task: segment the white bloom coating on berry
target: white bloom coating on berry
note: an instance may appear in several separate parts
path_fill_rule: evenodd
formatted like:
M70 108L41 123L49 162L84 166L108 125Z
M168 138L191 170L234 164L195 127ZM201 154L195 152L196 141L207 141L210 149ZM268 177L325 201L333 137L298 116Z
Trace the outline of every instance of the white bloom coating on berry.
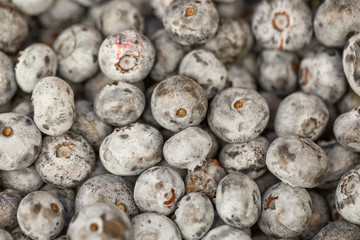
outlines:
M224 88L226 82L227 76L227 71L223 63L218 60L213 53L207 50L201 49L197 49L192 51L183 57L180 64L179 69L179 74L189 77L193 79L202 86L206 93L207 98L210 99L216 94Z
M266 162L265 164L266 153L269 146L269 141L265 138L260 136L246 143L240 144L226 144L222 149L220 153L219 158L221 165L225 168L228 173L239 172L246 174L253 179L258 178L266 172Z
M36 43L29 46L20 52L19 56L18 61L15 67L15 72L16 80L19 86L24 92L29 93L33 91L34 87L39 80L44 77L50 76L54 76L56 73L58 65L57 57L54 51L48 45L40 43Z
M12 112L16 113L30 117L34 116L33 115L33 106L31 101L29 100L25 100L18 103L14 108L13 106Z
M342 114L347 112L353 109L358 107L360 104L360 96L355 93L350 87L347 92L337 103L336 106L339 114Z
M347 222L349 221L341 220L336 220L338 221L331 222L322 229L321 230L312 240L332 240L343 239L354 240L358 239L358 238L360 234L360 227L357 225Z
M294 53L281 51L277 50L263 50L258 59L258 82L262 89L266 91L272 92L278 95L285 96L294 91L297 87L297 75L298 63L299 61L297 57Z
M261 210L261 197L260 192L255 182L251 178L246 175L242 173L231 173L222 179L219 184L217 189L215 201L217 211L222 220L227 224L234 227L241 229L245 229L250 227L254 225L258 218L260 214Z
M360 141L359 137L360 125L360 108L356 108L352 110L337 117L333 126L333 130L336 140L345 148L351 151L358 152L360 152Z
M270 1L262 0L255 10L252 20L252 29L258 44L267 49L291 50L298 50L302 48L310 42L312 37L312 18L310 9L303 0L294 0L290 1L286 0L272 0Z
M303 92L310 94L314 94L320 97L326 102L330 104L336 103L344 94L346 90L347 86L343 69L342 65L341 56L334 50L328 50L310 54L303 58L300 64L299 75L299 84Z
M360 53L360 34L357 34L350 38L345 47L343 53L343 67L345 75L350 86L354 92L358 95L360 95L360 67L359 58L358 54Z
M25 19L12 5L5 3L0 3L0 17L1 21L0 28L0 50L9 53L16 53L24 41L27 37L29 32L27 23Z
M246 68L238 66L237 64L232 64L227 66L227 82L225 86L225 88L227 87L246 88L250 89L257 90L257 84L255 79L254 78Z
M140 240L152 239L157 240L181 240L181 234L179 230L177 225L169 218L163 215L155 213L142 213L132 218L131 221L133 228L133 239Z
M212 144L212 140L209 134L205 131L197 127L190 127L176 134L166 141L164 145L163 152L165 160L172 166L177 168L184 169L188 169L192 171L198 166L201 166L206 159L207 154L210 152Z
M70 86L62 79L55 77L44 77L35 86L31 97L34 108L34 121L39 130L45 134L52 136L57 136L64 133L70 129L75 119L74 94Z
M21 11L27 15L32 16L36 16L44 12L48 9L49 9L52 4L53 4L54 0L12 0L12 3Z
M135 123L122 128L117 128L113 133L106 137L101 145L99 152L101 162L108 171L116 175L125 176L131 176L138 175L148 168L156 165L162 158L162 154L163 138L160 132L155 128L149 125L139 123Z
M245 232L227 225L223 225L213 229L206 234L202 240L216 240L220 239L233 240L251 240L251 237Z
M163 20L164 28L175 41L183 45L202 44L214 37L218 27L219 17L214 3L210 0L201 0L197 1L189 0L174 0L167 6Z
M0 155L1 161L0 170L4 170L7 171L23 169L29 166L33 163L40 152L42 141L42 137L40 132L37 128L32 120L28 117L20 114L14 113L2 113L0 116Z
M128 182L124 178L110 174L105 174L90 178L81 186L76 196L75 204L75 208L76 212L80 211L83 207L91 205L98 202L113 204L122 210L131 217L139 214L139 210L135 204L133 197L133 191Z
M155 57L155 50L150 40L142 34L133 30L127 30L117 34L108 36L101 45L99 51L99 63L101 71L109 78L118 81L125 81L131 83L143 80L149 73L154 63Z
M64 226L64 208L60 201L56 197L49 193L44 191L36 191L31 193L24 197L20 203L17 211L17 215L18 223L22 231L29 237L33 239L50 239L56 237L62 230Z
M14 95L15 95L17 88L13 66L13 64L9 57L4 53L0 51L0 80L1 78L0 85L0 105L4 105L9 102ZM1 4L0 2L0 6L1 8Z
M92 7L97 5L105 1L106 0L73 0L76 2L86 7Z
M105 4L102 10L102 12L98 19L97 24L97 28L101 30L104 36L115 34L127 30L135 30L142 33L144 26L144 20L140 12L137 7L133 5L132 1L117 0L113 0Z
M151 109L154 119L163 127L172 131L179 131L191 126L197 126L205 118L208 105L208 103L205 92L199 84L187 77L179 75L175 75L160 82L154 90L151 99Z
M211 129L218 137L227 142L232 143L238 143L247 142L259 136L266 126L269 119L269 108L267 102L259 93L252 89L236 88L227 88L216 95L211 104L207 119Z
M306 227L311 219L312 207L311 197L305 189L301 188L295 188L283 183L279 183L269 188L263 195L261 215L258 222L260 228L266 235L277 238L293 238L299 235Z
M108 124L115 126L123 126L133 122L137 120L141 115L145 107L145 95L140 89L133 85L128 83L122 82L114 82L116 83L105 85L96 97L94 103L94 110L97 116L102 120Z
M174 1L175 0L150 0L150 6L152 7L154 15L160 19L161 21L165 15L166 9L170 4L170 3Z
M80 21L83 16L85 12L85 8L78 4L74 1L70 0L55 0L49 9L43 13L39 17L39 21L41 25L48 29L60 30L72 24Z
M360 15L360 2L356 1L348 0L337 0L339 1L325 0L319 7L316 12L314 20L314 31L317 39L323 44L329 47L337 47L342 48L345 44L349 35L360 31L359 17Z
M177 43L168 35L164 29L161 29L154 33L150 39L153 43L156 51L156 60L152 69L150 73L151 78L157 81L161 81L175 74L177 68L185 53L184 47Z
M179 203L177 204L177 208L174 214L175 222L178 226L181 232L183 238L187 240L189 239L196 240L201 239L210 229L214 219L214 212L213 208L212 203L209 198L205 195L201 193L197 192L192 192L194 193L189 193L183 197Z
M360 223L360 211L359 207L360 201L360 166L357 166L349 172L344 175L340 180L336 190L335 200L336 208L344 219L352 223L359 225Z
M76 132L80 133L95 150L98 150L102 142L105 138L107 136L112 132L113 128L105 123L97 117L95 113L91 101L81 100L75 103L76 111L76 117L71 129Z
M0 192L0 229L11 229L18 225L16 217L16 213L21 200L22 200L22 196L20 192L12 190L13 189L7 189ZM0 239L4 240L3 239L0 234Z
M0 229L0 239L5 240L13 240L12 236L6 231L2 229Z
M227 0L229 1L223 0L225 1L214 0L219 16L222 21L226 19L236 19L242 17L246 9L247 13L249 11L248 6L245 5L245 1L243 0ZM251 5L253 5L251 1L250 8L254 8Z
M36 170L34 166L31 166L20 170L6 171L0 171L0 185L6 188L17 190L23 193L29 193L38 190L44 183L41 178L39 174Z
M270 144L266 158L266 164L269 170L277 177L285 183L289 184L294 187L312 188L320 184L327 172L328 164L327 156L323 149L308 138L295 135L286 135L276 139Z
M289 134L295 134L306 137L310 138L312 140L317 140L325 130L326 127L329 120L329 111L327 107L322 100L318 97L314 95L309 95L301 92L297 92L287 96L280 104L276 113L274 125L275 131L278 136L283 136Z
M223 22L220 26L214 38L207 42L204 46L204 48L214 52L217 58L223 62L232 62L236 58L240 58L246 55L251 48L253 44L253 40L250 27L248 23L242 19L233 20L235 19L230 19Z
M61 32L54 42L54 49L57 55L59 62L59 72L61 76L70 81L77 83L82 82L95 74L98 70L98 52L102 39L101 35L96 29L79 24L75 24Z
M102 203L95 203L95 204L82 208L73 218L69 226L67 233L67 239L77 240L90 239L121 239L128 240L132 239L132 228L130 220L128 216L120 209L114 206L108 204Z
M46 136L43 141L41 152L35 162L35 166L42 179L46 182L61 188L71 188L77 185L88 176L93 169L95 164L95 155L94 151L90 145L79 133L68 132L60 136L55 137L51 136Z
M355 166L360 163L360 154L346 149L334 140L333 141L327 142L320 141L318 144L326 153L328 160L328 168L327 173L324 178L321 185L318 186L318 188L325 189L331 189L336 187L341 177Z
M143 212L153 212L165 215L169 215L174 212L176 207L176 203L181 199L185 192L185 188L184 183L182 179L179 174L170 168L166 167L156 166L147 170L140 175L135 184L134 191L134 198L135 202L139 209Z

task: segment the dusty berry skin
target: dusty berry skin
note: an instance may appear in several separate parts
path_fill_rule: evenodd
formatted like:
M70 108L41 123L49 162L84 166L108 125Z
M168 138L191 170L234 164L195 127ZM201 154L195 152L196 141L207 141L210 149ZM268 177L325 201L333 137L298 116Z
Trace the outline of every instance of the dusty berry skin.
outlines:
M1 161L0 170L9 171L14 170L18 170L23 169L29 166L33 163L40 152L42 141L42 137L40 132L33 122L29 117L20 114L9 112L11 113L4 113L0 114L0 155Z
M62 230L64 226L64 208L61 202L56 197L49 193L44 191L35 191L25 196L21 201L18 208L17 213L17 217L18 223L22 231L29 237L33 239L50 239L56 237Z
M184 47L176 42L168 35L164 29L160 29L155 33L150 38L154 45L156 52L156 57L154 65L150 73L151 78L156 81L161 81L175 74L178 66L183 57L185 53Z
M41 191L45 191L51 194L57 198L62 204L64 208L65 218L64 229L68 229L67 228L71 220L75 213L75 198L76 194L74 190L70 189L63 189L57 188L52 185L46 184L41 189Z
M268 189L264 194L262 198L261 208L261 213L258 224L262 232L269 236L276 238L293 238L301 234L308 224L311 218L312 210L312 204L310 195L305 189L292 187L289 185L282 183L277 183Z
M226 177L226 173L224 169L216 159L207 159L202 165L197 167L192 171L188 171L185 181L186 187L186 193L195 192L200 192L204 194L209 198L212 199L216 196L216 192L218 185L222 178Z
M219 17L215 6L211 0L201 0L197 1L189 0L174 0L167 6L163 20L164 28L173 39L180 44L184 45L201 44L214 37L218 27Z
M330 219L329 213L328 206L324 197L319 194L318 193L313 191L308 192L311 198L312 204L312 213L311 218L309 223L305 229L301 234L300 237L303 239L312 239L322 228L326 226Z
M145 170L155 165L162 160L162 156L163 138L160 132L155 128L147 124L135 123L124 127L115 129L113 133L106 137L102 143L99 152L101 162L108 171L116 175L125 176L133 176L141 174Z
M134 191L134 198L135 202L139 209L143 212L153 212L165 215L169 215L174 212L176 207L176 203L181 199L185 192L185 188L184 183L182 179L179 174L170 168L166 167L159 166L155 166L148 169L140 175L135 184Z
M150 6L152 7L154 15L160 19L161 20L162 20L165 14L166 9L170 4L173 0L150 0Z
M92 103L89 101L84 100L80 100L75 103L76 113L76 117L71 129L76 132L80 133L95 150L98 150L102 142L105 138L107 136L112 132L113 128L105 123L97 117L94 111Z
M36 43L29 46L19 53L18 60L15 67L15 72L16 80L18 85L24 92L29 93L33 92L34 87L39 80L44 77L49 76L54 76L56 73L58 65L57 57L54 51L48 45L40 43Z
M199 83L205 91L208 99L212 98L216 94L224 88L226 82L227 76L227 71L223 63L218 60L213 53L207 50L203 49L197 49L190 52L183 57L180 64L179 69L179 74L189 77Z
M354 168L342 176L339 182L336 190L335 199L336 208L344 219L352 223L359 225L360 223L360 213L359 209L360 197L360 165Z
M149 73L155 61L155 49L150 40L139 32L132 30L126 30L114 35L108 36L103 42L100 47L98 57L100 68L104 75L113 80L120 81L125 81L131 83L137 82L143 80Z
M360 126L360 109L359 107L347 112L342 114L337 117L333 126L333 132L337 141L346 149L356 152L360 152L360 140L359 136Z
M53 4L54 0L13 0L12 2L19 10L27 15L31 16L35 16L39 15L49 9L52 4Z
M326 102L330 104L336 103L344 94L346 90L347 86L345 77L342 66L341 57L336 50L329 49L327 50L320 50L319 52L313 53L308 54L305 58L303 58L300 64L299 75L299 84L303 92L316 95L323 99Z
M103 121L108 124L115 126L123 126L131 123L137 120L141 115L145 107L145 96L143 92L137 87L131 84L123 82L116 82L112 84L108 84L99 92L94 101L94 110L97 116Z
M349 39L344 48L343 53L343 58L342 60L344 72L347 79L347 81L354 92L358 95L360 95L360 84L359 79L360 75L359 68L359 57L358 55L360 51L360 34L355 35Z
M218 30L216 35L204 45L204 48L213 52L218 59L223 62L232 62L236 58L240 58L246 55L251 48L253 44L253 40L249 24L245 20L241 19L228 19L221 23Z
M78 213L83 207L91 205L95 203L100 202L112 204L123 210L127 214L131 217L139 214L139 210L135 204L133 197L133 191L128 182L124 178L110 174L105 174L90 178L81 186L76 196L75 205L75 209Z
M267 171L267 172L258 178L254 180L257 185L259 189L261 194L262 194L269 188L273 185L281 181L269 171Z
M342 114L347 112L353 109L358 107L360 104L360 96L355 93L350 87L347 92L337 103L336 106L339 114Z
M132 218L131 221L133 229L133 239L140 240L152 239L161 240L181 240L181 234L177 225L169 218L163 215L155 213L142 213Z
M223 221L227 224L234 227L241 229L245 229L250 227L255 224L260 214L261 208L261 196L258 188L255 182L251 178L244 174L240 173L232 173L229 174L221 180L217 188L216 196L215 201L217 211Z
M59 62L59 72L61 76L70 81L77 83L82 82L95 74L98 70L98 52L102 39L101 34L96 29L80 24L75 24L63 30L54 42L54 49L57 55Z
M19 191L26 194L38 190L44 183L33 165L23 169L10 171L0 171L0 185L3 187Z
M251 240L251 238L248 234L243 231L236 228L232 227L228 225L223 225L213 229L206 234L202 240L215 240L219 239L234 240Z
M282 98L281 98L274 93L272 92L265 92L261 91L260 93L264 98L267 102L269 107L270 113L269 121L266 127L266 130L272 132L274 131L274 124L277 111L280 104L282 100ZM276 134L275 135L277 138Z
M205 131L197 127L190 127L176 134L169 139L165 142L163 150L163 154L165 159L171 166L182 169L188 169L192 171L198 166L202 165L211 149L212 144L212 140L209 134Z
M31 99L34 106L34 122L41 132L47 135L56 136L63 134L70 129L75 119L74 93L70 86L62 79L55 77L44 77L35 85Z
M0 50L9 53L13 54L17 52L24 41L27 37L29 32L26 20L11 4L0 2L0 19L2 19L0 26Z
M314 31L317 39L324 45L330 47L337 47L342 48L345 44L348 38L348 36L359 31L360 27L358 19L359 19L360 10L359 9L360 5L358 1L343 0L337 1L325 0L319 7L314 19Z
M347 172L353 168L358 164L360 164L360 154L346 149L334 140L334 141L327 142L321 141L317 144L325 151L328 159L328 168L327 173L321 184L317 187L323 189L331 189L336 187L342 175L343 175Z
M18 225L17 224L16 213L21 200L22 200L22 196L20 192L14 190L8 189L5 190L0 192L0 229L11 229ZM1 236L0 239L2 239Z
M138 8L130 1L117 0L113 0L105 4L103 9L98 19L97 24L98 29L100 29L104 36L112 35L127 30L135 30L142 33L144 26L144 20Z
M201 239L210 229L214 219L214 212L212 203L210 199L205 195L201 193L197 192L193 192L185 195L180 201L177 205L177 208L174 214L174 221L178 226L181 232L183 239Z
M96 5L100 4L106 0L75 0L75 2L76 2L82 5L82 6L89 7L96 7Z
M205 118L208 105L206 94L202 87L196 82L187 77L179 75L174 75L162 81L156 87L153 92L151 99L151 110L154 118L161 126L171 131L179 131L191 126L196 126Z
M270 145L266 157L266 164L268 169L283 182L295 187L313 188L320 184L327 173L328 161L325 151L311 140L307 138L296 135L286 135L275 139Z
M314 240L335 240L342 239L353 240L357 240L360 234L360 227L357 225L348 222L344 220L339 220L337 221L331 222L322 229L321 230L313 239Z
M103 203L95 203L95 204L82 208L73 218L69 226L67 233L67 239L77 240L86 239L115 239L115 238L123 240L132 239L132 226L129 217L120 209L115 206L109 204Z
M269 146L269 141L265 138L260 136L246 143L241 144L237 143L233 144L226 144L222 149L220 153L219 158L221 164L225 169L229 173L240 172L248 175L250 178L255 179L263 175L266 171L266 153Z
M95 163L95 154L93 149L90 145L80 134L69 131L69 132L59 136L48 136L44 138L41 152L35 162L36 169L45 183L49 183L61 188L71 188L76 186L90 174L94 167Z
M6 231L2 229L0 229L0 238L3 240L13 240L12 236Z
M292 92L296 91L297 85L297 80L298 58L295 54L291 52L287 52L276 50L263 50L258 58L258 82L262 89L266 91L272 92L280 96L285 96Z
M208 123L212 131L222 140L229 143L241 143L250 141L260 135L267 125L269 118L269 107L265 100L259 93L251 89L237 88L228 88L222 91L215 96L211 103L207 118Z
M82 6L71 0L56 0L50 7L50 8L39 16L39 21L41 25L48 29L60 30L73 24L80 21L83 16L84 16L85 10Z
M230 87L234 87L247 88L257 90L257 85L256 81L249 71L245 68L235 63L227 65L227 81L225 87L225 88Z
M274 123L275 131L278 136L283 136L289 134L295 134L306 137L312 140L317 140L325 130L326 127L329 120L329 111L327 107L323 101L318 97L314 95L311 95L300 92L296 92L289 95L284 99L282 101L279 106L276 114Z
M310 42L313 30L312 27L312 21L311 12L306 3L301 0L288 1L286 0L275 0L267 1L263 0L258 5L255 10L252 20L252 30L258 44L267 49L290 50L288 51L298 50L302 48Z
M4 105L4 104L8 103L15 94L17 89L17 83L16 85L15 75L13 67L13 64L9 57L4 53L0 51L0 77L2 81L0 83L0 105ZM0 2L0 6L1 8L1 4Z

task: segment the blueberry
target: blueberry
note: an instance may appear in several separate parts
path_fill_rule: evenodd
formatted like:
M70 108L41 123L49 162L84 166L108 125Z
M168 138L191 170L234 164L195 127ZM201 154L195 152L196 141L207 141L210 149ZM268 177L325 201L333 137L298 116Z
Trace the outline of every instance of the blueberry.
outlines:
M255 224L260 214L261 210L261 198L259 190L255 182L251 178L244 174L240 173L232 173L229 174L221 180L217 188L215 203L216 203L216 208L220 216L225 223L231 226L241 229L245 229L250 227Z
M351 110L359 106L360 104L360 96L355 93L350 87L347 92L343 95L342 99L339 100L336 105L339 114L342 114Z
M339 239L356 240L359 238L360 232L360 227L357 225L348 222L343 220L338 220L340 221L331 222L320 231L313 239L314 240L332 240Z
M258 224L262 232L269 236L276 238L293 238L301 234L308 224L311 218L312 210L312 202L309 194L305 189L292 187L289 185L282 183L277 183L271 187L263 194L261 207L262 209Z
M8 190L1 191L0 194L0 229L2 229L9 230L13 228L17 225L16 212L21 200L22 200L22 196L20 192L10 189L6 189ZM2 239L1 236L0 239Z
M0 229L0 239L5 240L13 240L12 236L6 231L2 229Z
M251 240L251 239L245 232L233 227L227 225L223 225L213 229L206 234L202 240L215 240L219 239L234 240Z
M160 19L163 19L167 6L171 5L169 4L174 0L149 0L150 4L153 10L154 15Z
M153 166L162 160L162 154L163 138L160 132L155 128L145 124L136 123L124 127L115 129L113 133L106 137L100 147L99 153L101 161L105 168L110 172L116 175L125 176L131 176L138 175L148 168Z
M225 88L229 87L242 88L247 88L257 90L257 87L256 82L254 78L251 74L246 68L241 66L240 64L235 63L233 64L228 64L227 67L227 81L225 87Z
M153 212L165 215L168 215L174 212L176 207L176 203L181 199L184 194L185 190L184 183L182 179L179 174L170 168L166 167L155 166L148 169L140 175L136 182L134 189L134 196L135 202L139 209L143 212Z
M208 123L212 131L220 138L224 141L231 143L238 143L247 142L259 136L266 126L269 119L269 108L264 98L259 93L252 89L236 88L227 88L216 95L211 103L209 112L207 117Z
M17 88L13 66L13 64L8 56L4 53L0 51L0 63L1 61L0 69L0 73L2 81L0 83L0 105L6 104L7 103L12 99L16 92ZM0 4L0 13L1 11L1 2ZM0 48L1 50L1 46L0 44Z
M360 34L356 34L349 39L343 51L343 57L342 59L343 69L348 82L353 91L358 95L360 94L359 81L359 75L358 63L359 59L358 54L360 49L358 44L360 38Z

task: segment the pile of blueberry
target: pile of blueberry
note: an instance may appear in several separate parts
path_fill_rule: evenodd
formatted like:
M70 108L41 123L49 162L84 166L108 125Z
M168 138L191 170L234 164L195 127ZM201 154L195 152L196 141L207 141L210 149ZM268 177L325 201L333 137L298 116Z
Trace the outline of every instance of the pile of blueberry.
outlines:
M360 240L360 0L0 0L0 240L47 240L51 239L84 240L263 240L269 239L324 240Z

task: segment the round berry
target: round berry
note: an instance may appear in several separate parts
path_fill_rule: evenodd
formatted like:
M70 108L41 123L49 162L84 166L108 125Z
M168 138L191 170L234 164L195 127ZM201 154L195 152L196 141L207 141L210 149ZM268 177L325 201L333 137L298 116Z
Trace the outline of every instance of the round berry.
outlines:
M206 234L202 240L213 240L217 239L236 240L251 240L251 239L247 233L236 228L232 227L228 225L223 225L213 229Z
M21 200L22 200L22 197L20 192L9 189L5 190L0 192L0 229L11 229L17 226L16 212ZM0 239L2 239L1 237L0 235Z
M359 42L360 38L360 34L356 34L348 40L348 41L344 48L343 52L343 56L342 60L343 68L347 81L354 92L358 95L360 95L360 85L359 80L360 74L360 70L358 66L359 64L359 58L358 54L360 51L360 44Z
M1 79L0 84L0 105L4 105L10 101L16 93L17 87L14 70L13 68L13 64L10 58L4 53L0 51L0 75ZM0 4L0 9L1 7L1 2ZM1 12L1 8L0 11ZM1 17L1 13L0 14Z
M359 136L360 132L360 107L359 107L347 112L342 114L337 117L334 123L333 128L333 132L337 141L345 148L351 151L358 152L360 152L360 140L358 136Z

